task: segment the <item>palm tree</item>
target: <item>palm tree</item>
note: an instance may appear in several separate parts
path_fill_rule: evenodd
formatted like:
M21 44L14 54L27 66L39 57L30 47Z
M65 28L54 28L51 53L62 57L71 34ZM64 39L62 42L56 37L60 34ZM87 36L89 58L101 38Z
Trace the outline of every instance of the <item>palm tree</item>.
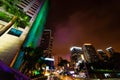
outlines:
M29 18L25 13L25 12L18 10L20 9L16 7L16 4L21 0L13 0L15 1L11 0L6 0L8 1L4 0L2 0L0 1L1 5L2 6L3 6L5 10L11 14L15 15L17 17L15 23L15 25L13 26L18 27L25 26L25 27L29 25Z
M8 29L12 26L17 18L15 15L12 19L4 29L5 30L1 30L0 32L0 36L2 34Z

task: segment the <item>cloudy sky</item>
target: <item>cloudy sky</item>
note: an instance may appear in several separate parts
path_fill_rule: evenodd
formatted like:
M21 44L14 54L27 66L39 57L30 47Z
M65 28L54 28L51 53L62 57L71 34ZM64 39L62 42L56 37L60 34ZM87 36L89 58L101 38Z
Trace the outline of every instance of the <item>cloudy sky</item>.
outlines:
M95 47L97 49L101 49L105 50L106 47L112 46L115 50L120 52L120 0L51 0L51 6L49 10L49 13L47 21L47 26L49 26L53 31L54 32L53 53L54 54L58 56L63 56L61 57L66 58L69 56L70 52L69 48L72 46L77 46L81 47L84 43L92 43Z

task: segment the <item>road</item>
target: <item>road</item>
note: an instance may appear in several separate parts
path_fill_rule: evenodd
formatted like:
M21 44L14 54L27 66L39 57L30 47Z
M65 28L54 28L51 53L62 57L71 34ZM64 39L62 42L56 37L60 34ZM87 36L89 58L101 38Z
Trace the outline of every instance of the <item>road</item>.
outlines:
M61 79L59 80L84 80L86 79L78 78L74 78L70 76L64 75L66 76L62 76L58 77Z

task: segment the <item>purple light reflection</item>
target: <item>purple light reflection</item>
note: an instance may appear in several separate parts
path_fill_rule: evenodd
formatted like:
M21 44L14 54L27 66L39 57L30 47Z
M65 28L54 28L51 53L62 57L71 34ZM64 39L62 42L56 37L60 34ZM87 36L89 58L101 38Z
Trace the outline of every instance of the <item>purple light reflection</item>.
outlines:
M23 74L18 71L15 70L11 68L6 65L0 60L0 80L30 80L30 78L29 78Z

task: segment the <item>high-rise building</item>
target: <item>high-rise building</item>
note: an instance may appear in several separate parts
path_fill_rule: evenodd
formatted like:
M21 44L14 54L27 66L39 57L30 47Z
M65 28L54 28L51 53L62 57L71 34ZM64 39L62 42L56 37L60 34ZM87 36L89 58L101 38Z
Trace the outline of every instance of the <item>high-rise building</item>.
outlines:
M54 57L52 53L52 46L53 42L52 31L49 29L45 29L43 32L42 37L40 43L40 48L44 49L43 50L43 55L42 55L45 59L45 63L48 67L49 69L53 69L54 67L54 61L55 63Z
M109 47L105 49L107 50L107 51L110 56L112 56L114 53L115 52L113 48L111 47Z
M35 48L38 46L41 39L44 28L44 27L46 20L48 9L48 0L16 0L12 1L8 0L2 0L1 2L0 0L1 5L0 6L0 14L3 14L1 15L0 16L0 50L0 59L5 63L10 66L15 68L18 69L23 61L23 58L25 51L22 51L21 48L29 47L34 49Z
M51 54L52 56L52 46L53 40L52 33L50 29L45 29L43 32L40 44L40 46L44 51L44 53L47 57L48 54L48 58Z
M93 45L92 44L88 44L88 42L86 45L86 42L83 46L83 50L85 59L88 63L96 62L100 59L99 58L95 49Z
M82 53L83 55L83 51L81 47L78 47L74 46L70 48L71 52L71 62L75 62L75 63L82 59L81 56Z
M101 49L97 49L98 54L100 55L100 59L106 61L108 60L108 57L106 53Z
M105 79L109 78L112 79L116 79L120 77L119 74L120 70L119 72L119 68L118 66L119 62L117 62L119 58L115 57L115 55L114 50L110 47L106 49L109 51L110 54L111 52L112 56L110 59L109 56L101 49L97 49L97 53L96 51L92 44L84 44L83 47L84 54L85 58L88 63L87 64L88 74L90 78L101 79ZM118 55L117 55L118 57L120 56Z

